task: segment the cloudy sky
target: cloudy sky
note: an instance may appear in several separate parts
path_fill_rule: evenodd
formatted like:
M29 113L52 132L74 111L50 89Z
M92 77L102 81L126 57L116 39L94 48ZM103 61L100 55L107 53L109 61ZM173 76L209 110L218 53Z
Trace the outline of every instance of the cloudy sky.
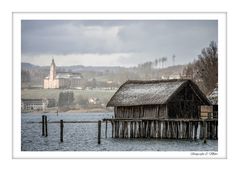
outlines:
M172 65L172 54L176 55L175 64L184 64L190 62L196 59L202 48L207 47L211 41L218 41L218 24L216 20L22 20L21 35L22 62L27 62L41 66L50 64L52 57L55 59L56 65L60 66L65 65L109 66L134 66L147 61L153 61L157 58L168 56L167 65Z

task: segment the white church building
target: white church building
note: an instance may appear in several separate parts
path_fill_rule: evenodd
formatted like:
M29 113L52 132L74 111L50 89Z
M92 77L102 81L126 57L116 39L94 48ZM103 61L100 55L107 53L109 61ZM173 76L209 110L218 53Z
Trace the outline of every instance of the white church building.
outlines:
M45 77L44 82L44 89L50 89L67 88L77 88L81 86L82 76L80 73L68 73L70 72L58 73L57 75L56 70L56 66L54 60L53 58L51 63L49 76Z

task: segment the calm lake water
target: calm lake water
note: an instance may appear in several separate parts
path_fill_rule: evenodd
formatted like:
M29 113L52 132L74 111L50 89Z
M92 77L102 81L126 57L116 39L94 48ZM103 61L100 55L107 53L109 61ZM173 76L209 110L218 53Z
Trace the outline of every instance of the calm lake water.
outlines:
M62 144L60 141L60 128L59 124L48 124L48 137L41 136L42 132L41 124L37 123L30 123L33 122L40 122L42 114L24 113L21 119L21 150L24 151L218 151L218 140L208 140L207 144L203 144L202 140L193 141L187 140L179 140L145 139L117 139L111 138L111 124L108 124L108 131L107 138L105 138L105 123L102 124L101 141L101 145L97 144L97 132L98 128L96 123L64 123L64 141ZM104 118L111 118L113 115L113 113L59 113L58 117L55 113L47 113L48 121L59 121L62 119L65 121L96 121L100 120Z

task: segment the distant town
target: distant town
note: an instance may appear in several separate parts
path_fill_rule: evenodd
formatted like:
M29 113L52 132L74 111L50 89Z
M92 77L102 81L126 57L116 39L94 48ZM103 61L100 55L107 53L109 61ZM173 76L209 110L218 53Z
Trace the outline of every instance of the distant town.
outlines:
M162 80L185 79L193 80L199 87L205 95L209 95L213 92L217 91L217 58L207 59L208 57L199 56L199 59L186 65L175 65L176 56L172 54L172 57L164 57L149 61L134 67L111 67L101 66L97 67L80 65L70 66L57 66L57 62L52 58L49 59L49 66L38 66L28 63L22 63L21 78L22 92L21 108L23 112L28 112L39 111L44 112L55 111L75 111L75 110L87 112L88 111L98 111L113 110L110 108L106 108L106 105L110 99L120 86L128 80ZM217 50L217 45L212 41L208 48ZM172 64L171 66L166 65L170 59ZM206 65L205 65L208 59L208 63L214 62L214 64ZM201 65L202 59L204 63ZM203 48L202 52L206 50Z
M182 78L183 70L185 66L181 65L167 67L163 67L163 64L154 64L151 62L146 63L133 68L115 67L88 67L82 66L62 67L57 67L53 57L49 67L43 67L37 66L27 63L22 63L22 112L35 111L42 111L57 110L62 111L71 110L94 109L100 111L105 108L106 104L110 99L110 98L120 86L121 84L130 79L132 80L143 79L178 79ZM65 95L68 100L71 93L71 100L69 101L63 100ZM61 98L63 103L61 105Z

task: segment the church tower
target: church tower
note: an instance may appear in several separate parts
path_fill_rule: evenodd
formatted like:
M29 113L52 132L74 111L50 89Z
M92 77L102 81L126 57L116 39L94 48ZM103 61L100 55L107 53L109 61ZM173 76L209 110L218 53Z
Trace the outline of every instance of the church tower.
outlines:
M52 61L50 68L50 71L49 80L55 80L56 78L56 66L53 58Z
M51 63L49 76L44 79L44 88L47 89L51 89L60 88L60 80L56 78L56 66L54 60L55 59L52 59L52 63Z

